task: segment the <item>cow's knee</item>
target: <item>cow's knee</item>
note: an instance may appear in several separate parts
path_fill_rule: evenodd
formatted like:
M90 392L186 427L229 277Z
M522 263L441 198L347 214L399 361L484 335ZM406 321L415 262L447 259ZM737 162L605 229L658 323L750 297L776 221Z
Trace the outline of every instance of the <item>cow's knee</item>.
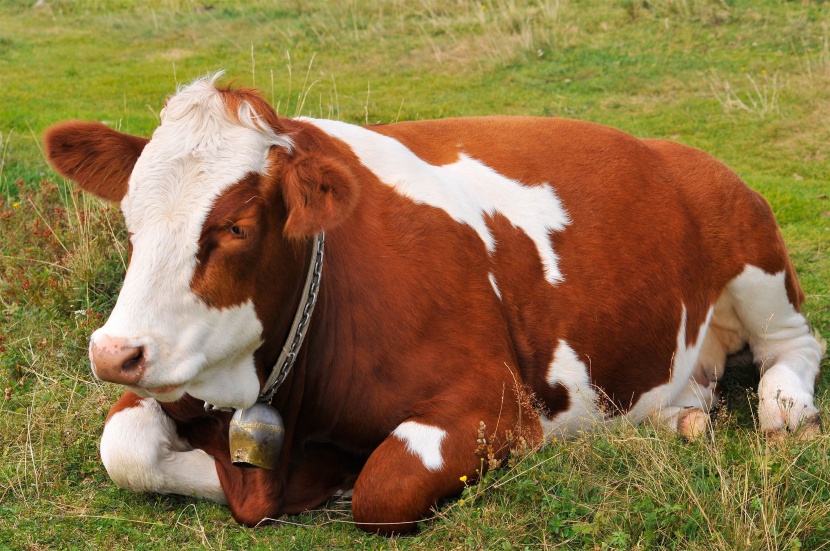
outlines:
M225 495L219 482L213 458L202 450L194 449L177 434L174 422L153 399L134 399L125 404L123 400L116 404L108 419L103 431L100 448L102 461L111 479L120 487L138 492L172 493L206 498L222 503L226 502Z
M442 497L460 492L463 487L458 476L472 474L467 471L454 475L454 482L445 480L448 468L442 457L441 445L446 433L437 427L424 425L417 428L426 429L419 442L401 440L393 434L375 450L356 481L352 499L352 511L358 526L365 531L387 534L402 534L412 531L435 503ZM411 429L417 423L407 422Z
M483 466L481 456L477 451L477 423L470 418L469 426L445 425L434 420L410 420L403 423L373 452L356 481L352 498L352 510L358 526L363 530L385 534L400 534L412 531L436 503L443 498L459 494L467 480L475 480Z
M120 487L135 491L158 491L162 485L157 466L162 459L162 454L158 444L169 438L169 425L173 421L166 417L154 400L138 400L131 406L111 414L104 428L100 445L100 450L102 461L111 479Z

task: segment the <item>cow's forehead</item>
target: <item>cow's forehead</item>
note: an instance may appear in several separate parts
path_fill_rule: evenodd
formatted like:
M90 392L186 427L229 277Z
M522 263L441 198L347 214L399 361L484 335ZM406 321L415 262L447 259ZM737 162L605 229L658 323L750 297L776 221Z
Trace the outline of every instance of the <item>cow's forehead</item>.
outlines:
M289 139L279 135L267 124L261 111L265 104L253 105L243 97L232 92L217 90L211 78L198 81L182 89L168 100L162 113L162 120L135 166L122 208L130 230L134 232L141 226L168 221L188 221L190 225L203 221L212 202L226 189L250 173L266 173L268 169L268 154L272 146L292 147Z

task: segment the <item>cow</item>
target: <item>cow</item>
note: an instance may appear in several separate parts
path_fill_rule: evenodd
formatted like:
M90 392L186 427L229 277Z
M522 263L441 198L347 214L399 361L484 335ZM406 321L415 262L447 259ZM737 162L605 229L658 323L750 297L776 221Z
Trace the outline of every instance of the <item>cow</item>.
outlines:
M48 158L56 171L94 195L120 205L129 234L130 260L120 294L107 322L91 335L89 353L95 377L127 387L107 417L100 445L102 462L115 484L134 491L180 494L226 503L237 521L248 525L317 507L341 492L350 492L354 521L364 530L390 534L410 532L441 499L455 495L516 448L537 446L614 419L653 420L689 438L703 431L728 356L748 346L760 369L758 425L768 435L820 432L813 393L824 349L799 310L804 297L770 206L723 164L699 150L670 141L641 139L599 124L564 119L496 116L360 126L332 120L282 117L253 89L220 86L214 74L185 85L167 100L151 139L120 133L99 123L70 121L54 125L44 134ZM228 445L233 416L258 404L268 404L283 417L283 444L272 469L237 466Z

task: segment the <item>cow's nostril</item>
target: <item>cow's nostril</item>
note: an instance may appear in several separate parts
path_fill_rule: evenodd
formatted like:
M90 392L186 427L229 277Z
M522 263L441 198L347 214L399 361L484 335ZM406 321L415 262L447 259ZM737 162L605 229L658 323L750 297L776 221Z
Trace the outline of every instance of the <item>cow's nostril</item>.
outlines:
M129 373L137 371L141 369L142 367L144 356L144 347L139 347L134 350L133 355L125 360L121 366L121 371L125 373Z

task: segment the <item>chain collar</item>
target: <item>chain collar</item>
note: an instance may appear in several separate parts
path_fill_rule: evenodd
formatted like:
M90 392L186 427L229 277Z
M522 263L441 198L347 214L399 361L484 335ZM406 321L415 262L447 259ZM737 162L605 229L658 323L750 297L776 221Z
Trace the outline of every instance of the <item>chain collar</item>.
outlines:
M303 294L305 300L300 304L290 331L279 357L266 381L257 402L269 403L278 388L284 381L296 360L297 354L302 345L307 327L317 299L322 269L324 252L325 234L321 231L314 241L309 269L306 278Z
M302 345L309 322L317 300L323 262L325 238L324 232L320 232L314 240L309 268L306 277L303 293L304 300L301 301L285 343L279 356L268 377L256 402L269 403L276 391L286 378L296 360L298 352ZM218 408L205 402L205 410L209 411L213 410L232 411L233 408Z

